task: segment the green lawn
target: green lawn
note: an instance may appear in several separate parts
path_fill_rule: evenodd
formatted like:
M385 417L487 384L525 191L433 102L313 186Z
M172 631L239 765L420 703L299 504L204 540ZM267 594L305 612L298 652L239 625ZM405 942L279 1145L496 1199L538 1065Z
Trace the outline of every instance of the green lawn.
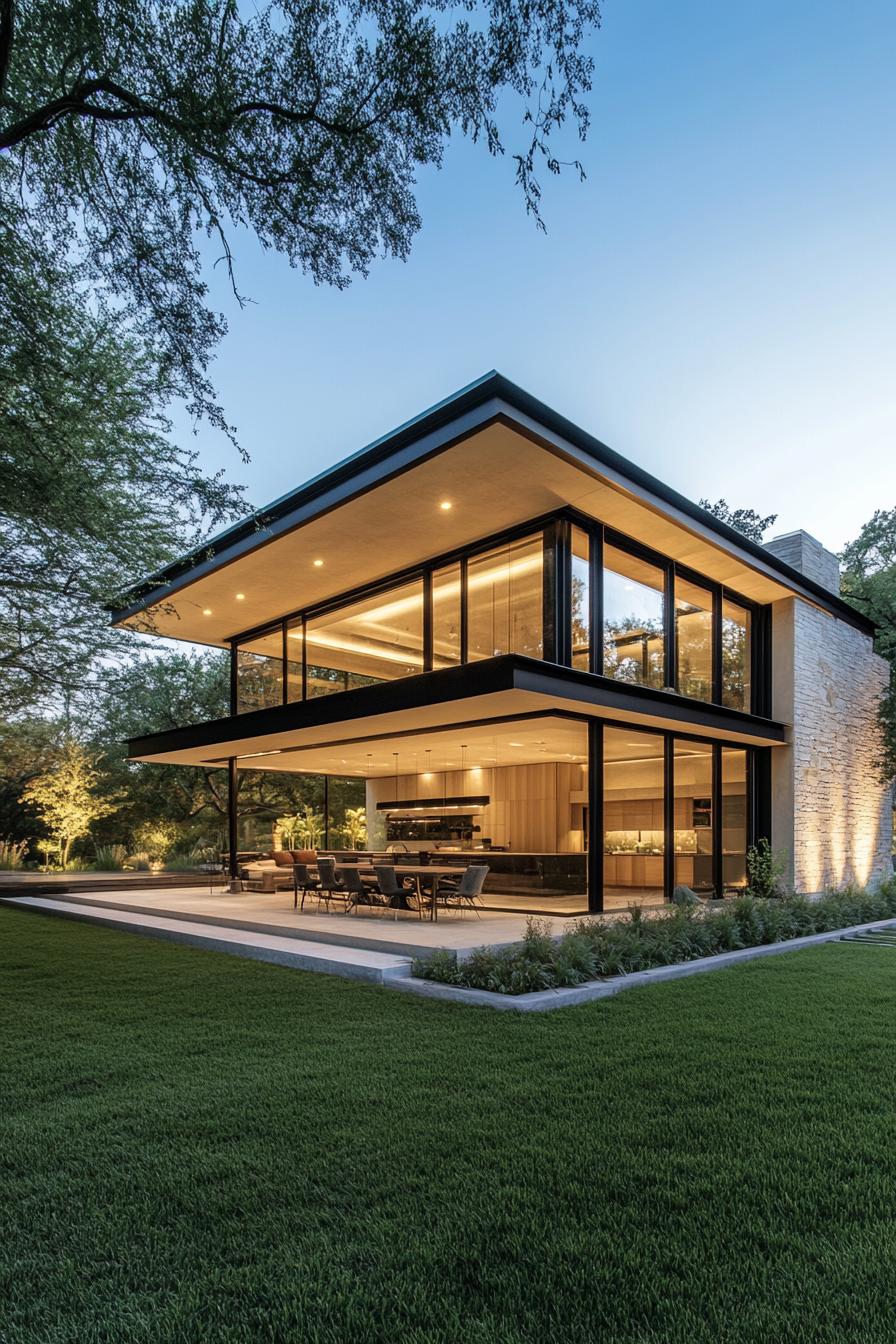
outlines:
M0 908L0 991L3 1001L0 1227L0 1340L5 1343L172 1341L452 1341L632 1341L893 1342L896 1327L896 949L834 943L540 1017L460 1007Z

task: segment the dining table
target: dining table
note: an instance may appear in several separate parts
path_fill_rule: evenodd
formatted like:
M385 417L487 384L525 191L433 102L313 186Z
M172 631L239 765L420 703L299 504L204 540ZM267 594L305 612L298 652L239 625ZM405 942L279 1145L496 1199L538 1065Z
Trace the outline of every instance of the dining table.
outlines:
M387 866L393 867L397 877L408 876L413 877L417 888L418 899L421 899L421 885L427 877L431 877L431 897L430 922L438 922L438 908L434 893L439 877L462 877L466 870L466 866L426 864L397 864ZM336 867L337 874L342 869L349 869L372 874L374 866L371 862L337 862Z

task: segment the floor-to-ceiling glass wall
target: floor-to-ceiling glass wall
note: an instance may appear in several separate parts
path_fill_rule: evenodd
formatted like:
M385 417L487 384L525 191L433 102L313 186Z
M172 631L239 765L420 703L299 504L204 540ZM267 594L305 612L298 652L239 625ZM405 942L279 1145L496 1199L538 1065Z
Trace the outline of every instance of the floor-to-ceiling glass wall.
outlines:
M673 825L674 865L674 884L686 886L704 897L714 895L713 757L713 744L675 738L673 745L674 820Z
M620 681L660 688L665 684L664 596L665 576L661 568L637 556L608 544L604 548L603 591L603 673Z
M295 750L290 755L291 767L311 775L323 772L353 777L363 792L363 816L355 801L339 809L335 784L329 790L329 849L348 863L362 850L382 856L389 852L397 865L421 865L424 887L429 869L463 869L472 862L489 869L482 897L486 909L573 916L587 912L588 778L588 728L574 717L549 716L447 726Z
M592 644L590 539L588 533L574 525L571 530L571 590L572 664L575 669L588 672L591 667L591 650Z
M713 694L713 594L708 590L676 574L675 581L675 623L676 687L682 695L709 702Z
M470 661L513 653L539 658L543 656L543 563L544 537L540 534L511 542L492 550L470 557L467 571L468 657Z
M721 828L722 844L722 882L725 893L743 889L747 883L746 855L749 841L748 818L748 762L747 751L743 749L723 747L721 752L722 822Z
M750 841L750 750L701 740L610 726L603 729L603 909L614 910L633 904L659 904L672 892L665 887L686 886L704 898L738 892L747 884L747 854ZM667 784L671 786L671 811L666 795Z
M306 695L312 698L411 675L423 671L423 580L416 580L307 620L305 627Z
M664 899L665 813L665 740L662 735L608 726L603 732L603 903L606 910L624 908L630 904L661 903Z
M236 648L236 712L246 712L281 704L283 697L283 642L282 627L278 625L266 631L243 641Z

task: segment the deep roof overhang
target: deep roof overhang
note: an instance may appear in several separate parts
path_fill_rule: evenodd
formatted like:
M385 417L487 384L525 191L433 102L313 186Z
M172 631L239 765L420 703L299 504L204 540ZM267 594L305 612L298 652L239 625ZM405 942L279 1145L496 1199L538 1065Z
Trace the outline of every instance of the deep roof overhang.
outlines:
M290 769L287 753L326 744L433 730L443 727L539 715L567 715L598 718L699 737L762 746L777 746L787 741L787 726L765 718L694 701L677 694L627 684L516 655L505 656L286 705L282 705L132 739L129 743L130 759L160 763L222 765L231 757L239 758L245 768Z
M344 506L492 426L502 426L611 488L650 507L656 514L733 557L749 571L770 581L769 594L801 596L865 632L873 633L874 625L845 601L822 587L628 460L496 372L490 373L217 536L199 551L177 561L137 585L111 614L114 625L131 621L152 609L159 609L192 584ZM249 619L227 636L262 622ZM265 615L264 621L285 615L289 607ZM202 640L201 634L185 630L181 637ZM220 635L206 642L226 642Z

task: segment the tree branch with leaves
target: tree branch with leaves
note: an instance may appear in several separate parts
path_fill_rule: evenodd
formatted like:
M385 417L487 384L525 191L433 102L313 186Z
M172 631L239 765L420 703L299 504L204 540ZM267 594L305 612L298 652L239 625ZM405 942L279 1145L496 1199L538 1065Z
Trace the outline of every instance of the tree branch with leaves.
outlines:
M108 302L127 307L143 341L196 412L229 431L207 376L209 360L226 324L209 309L199 242L203 233L217 240L238 298L230 235L246 229L319 282L343 286L381 255L405 258L421 222L415 198L416 175L423 166L440 166L449 136L462 133L499 157L506 152L498 111L515 102L523 136L511 153L525 205L540 223L541 173L559 173L563 164L554 143L568 122L578 139L586 135L593 63L584 46L601 19L596 0L427 0L355 0L351 3L278 1L249 9L228 0L193 0L156 7L139 0L0 0L0 200L51 256L75 259L79 276Z

